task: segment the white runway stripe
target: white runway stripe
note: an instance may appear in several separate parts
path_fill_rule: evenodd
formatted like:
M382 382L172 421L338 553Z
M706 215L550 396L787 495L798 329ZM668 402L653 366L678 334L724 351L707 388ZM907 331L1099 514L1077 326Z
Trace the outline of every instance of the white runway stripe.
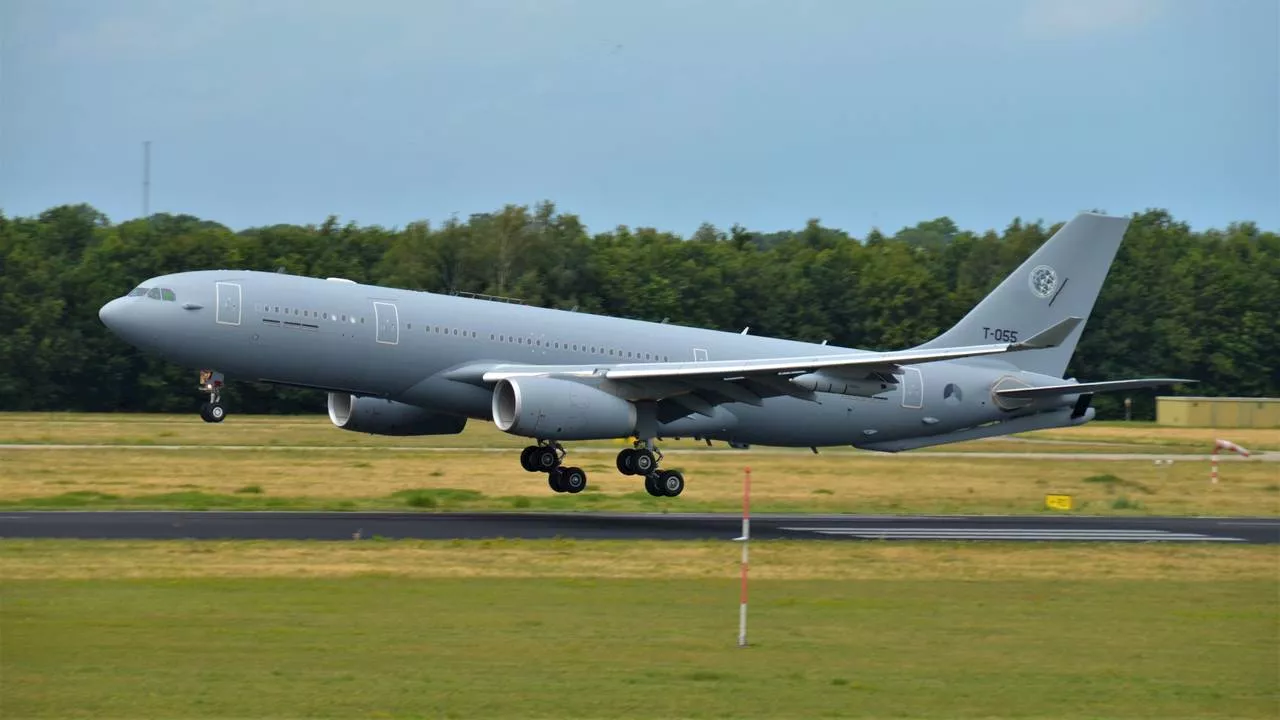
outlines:
M808 532L825 535L856 537L874 539L995 540L1068 540L1091 541L1179 541L1242 542L1242 538L1213 536L1196 533L1179 533L1161 530L1012 528L955 528L843 527L803 527L792 526L778 528L785 531Z

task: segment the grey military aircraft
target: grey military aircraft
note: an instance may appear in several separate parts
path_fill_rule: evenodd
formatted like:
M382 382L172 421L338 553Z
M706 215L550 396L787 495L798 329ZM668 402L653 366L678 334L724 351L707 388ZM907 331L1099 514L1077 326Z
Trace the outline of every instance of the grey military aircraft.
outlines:
M345 430L388 435L454 434L470 419L492 420L501 431L534 440L520 455L524 470L546 473L552 490L577 494L587 485L586 472L565 463L564 441L634 437L616 458L622 474L641 476L651 496L677 496L686 484L680 471L660 469L659 439L688 437L743 446L844 446L892 452L1040 429L1080 425L1095 417L1090 398L1100 392L1192 382L1174 377L1087 382L1062 378L1127 227L1128 219L1085 213L1067 223L953 327L924 345L900 351L878 352L534 307L512 302L369 286L338 278L321 279L243 270L192 271L155 277L100 308L100 318L116 335L145 351L200 371L204 421L221 423L226 413L221 397L223 377L327 390L331 423Z

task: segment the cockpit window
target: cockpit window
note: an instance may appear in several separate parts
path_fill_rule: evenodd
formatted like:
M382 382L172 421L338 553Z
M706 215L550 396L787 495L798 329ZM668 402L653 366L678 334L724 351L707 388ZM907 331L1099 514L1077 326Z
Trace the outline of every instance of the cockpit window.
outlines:
M161 288L151 288L147 293L147 297L151 299L161 299Z
M176 296L173 290L166 288L162 288L162 299L165 301L176 301Z
M148 288L142 287L138 287L129 292L127 296L130 297L140 297L146 295L148 292Z

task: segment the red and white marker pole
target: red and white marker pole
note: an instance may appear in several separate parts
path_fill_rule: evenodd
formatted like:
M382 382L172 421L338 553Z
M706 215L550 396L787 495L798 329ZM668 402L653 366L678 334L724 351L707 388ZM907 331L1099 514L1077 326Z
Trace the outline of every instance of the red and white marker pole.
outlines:
M1235 452L1243 457L1249 457L1249 451L1246 449L1232 442L1218 438L1215 443L1211 458L1211 484L1218 484L1218 474L1219 452L1225 450Z
M741 575L740 605L738 647L747 647L747 623L748 589L749 555L750 501L750 486L751 472L749 468L744 468L743 503L742 536L736 539L742 542Z

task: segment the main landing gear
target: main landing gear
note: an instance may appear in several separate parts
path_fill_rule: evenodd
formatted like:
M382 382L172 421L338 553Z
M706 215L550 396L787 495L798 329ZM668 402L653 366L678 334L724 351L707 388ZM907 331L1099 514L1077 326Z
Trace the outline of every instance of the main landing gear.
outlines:
M548 476L548 485L554 492L576 494L582 492L587 486L587 473L579 467L564 467L563 462L566 452L560 444L553 441L539 441L539 444L526 447L521 454L520 460L522 468L530 472L545 472Z
M646 492L656 497L675 497L681 494L685 486L683 474L676 470L662 470L657 467L662 456L649 440L645 445L619 451L616 462L619 472L625 475L643 475Z
M676 497L683 492L686 483L682 474L676 470L662 470L658 466L662 456L650 441L621 451L617 457L617 468L623 475L643 475L646 492L655 497ZM529 472L543 472L547 474L549 487L555 492L577 494L587 487L587 473L580 468L562 464L567 453L557 441L540 440L537 444L522 449L520 462L523 469Z
M225 419L226 411L221 402L221 390L224 383L223 374L209 370L201 370L199 374L199 391L208 394L209 400L201 405L200 416L207 423L220 423Z

